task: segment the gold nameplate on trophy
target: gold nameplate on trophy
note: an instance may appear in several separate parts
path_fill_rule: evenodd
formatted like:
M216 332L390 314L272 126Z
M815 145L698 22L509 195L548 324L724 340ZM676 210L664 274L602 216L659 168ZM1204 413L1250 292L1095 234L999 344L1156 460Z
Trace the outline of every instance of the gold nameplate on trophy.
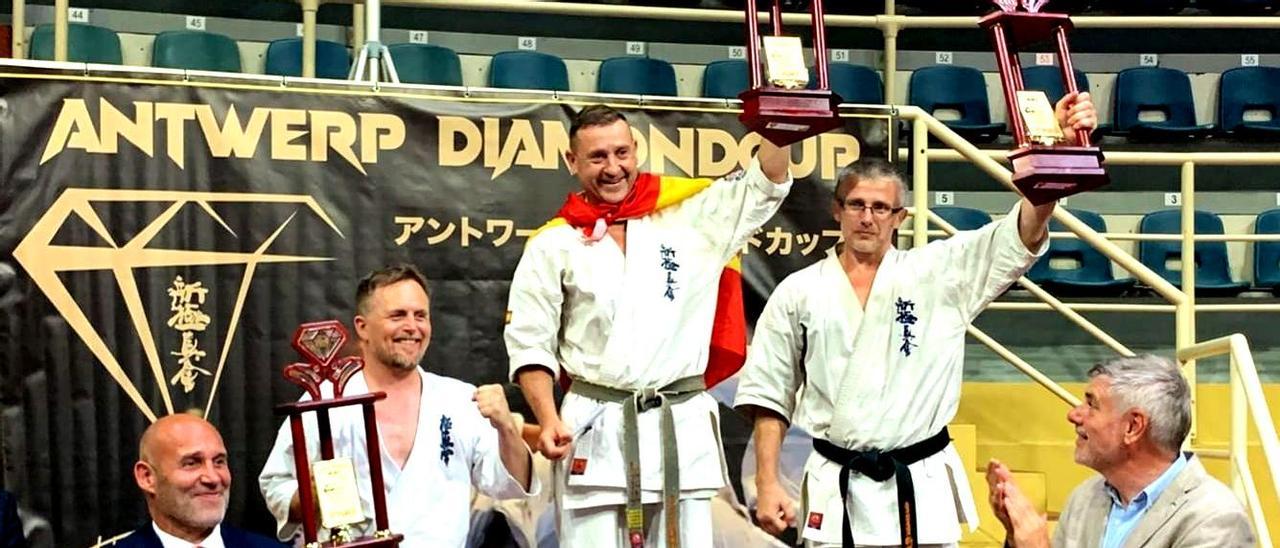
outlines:
M1041 145L1052 146L1066 139L1060 127L1053 108L1044 92L1036 90L1017 90L1016 95L1016 100L1021 116L1025 123L1027 138Z
M333 529L365 521L356 481L355 467L352 459L345 457L318 461L312 463L321 524L325 529Z
M799 37L791 36L763 36L763 45L767 77L770 83L778 87L786 89L802 89L809 83L809 72L805 65L802 42Z

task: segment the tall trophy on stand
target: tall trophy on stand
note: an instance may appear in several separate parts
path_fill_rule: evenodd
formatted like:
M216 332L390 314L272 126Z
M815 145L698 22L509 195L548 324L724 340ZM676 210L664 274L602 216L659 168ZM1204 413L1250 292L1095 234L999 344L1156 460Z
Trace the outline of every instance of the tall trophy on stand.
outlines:
M991 32L1011 125L1017 148L1008 154L1014 168L1013 183L1031 203L1038 205L1108 184L1109 179L1102 165L1103 156L1099 148L1091 145L1089 130L1077 131L1075 146L1060 145L1066 139L1056 118L1053 106L1043 91L1024 89L1018 50L1032 44L1048 41L1056 42L1058 64L1067 93L1077 93L1077 87L1068 47L1067 34L1073 26L1068 15L1039 12L1048 0L1020 0L1023 11L1019 11L1019 0L994 0L1001 9L981 19L979 25Z
M800 37L782 35L781 0L773 0L770 19L773 34L762 37L768 81L763 77L760 62L761 41L756 0L746 0L746 26L747 34L746 59L749 70L749 89L739 96L744 104L740 119L748 128L777 145L784 146L842 126L836 110L842 99L829 89L824 16L821 0L811 0L811 9L814 44L815 69L818 81L815 89L806 89L809 80Z
M404 537L389 530L374 403L386 396L381 392L346 397L342 394L347 381L365 365L360 357L337 357L349 336L340 321L331 320L302 324L295 333L292 345L307 361L284 367L284 377L305 389L312 399L276 406L276 413L289 416L301 508L305 548L358 547L397 547ZM355 463L350 457L335 457L329 410L354 405L362 406L366 437L375 526L374 533L369 537L353 538L352 529L368 519L364 514L356 478ZM312 463L309 458L302 415L315 412L321 452L320 459ZM331 382L333 398L323 398L320 385ZM323 543L317 538L320 526L329 532L329 540Z

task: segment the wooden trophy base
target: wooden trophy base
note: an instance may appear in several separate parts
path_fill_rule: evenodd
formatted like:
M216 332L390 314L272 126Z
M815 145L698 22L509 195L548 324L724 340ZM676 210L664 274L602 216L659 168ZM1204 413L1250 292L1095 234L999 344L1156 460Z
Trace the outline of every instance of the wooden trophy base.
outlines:
M745 126L781 148L811 136L829 131L844 125L838 116L837 109L842 100L838 95L829 90L790 90L778 88L755 88L742 93L739 97L744 102L743 111L739 118Z
M1031 145L1010 152L1009 158L1014 168L1013 183L1032 204L1041 205L1068 196L1109 184L1109 178L1102 166L1103 156L1098 147L1056 147L1037 145Z
M322 543L316 543L322 548L362 548L385 547L397 547L403 540L403 535L399 534L394 534L387 537L367 537L353 540L349 542L340 544L334 544L332 540Z

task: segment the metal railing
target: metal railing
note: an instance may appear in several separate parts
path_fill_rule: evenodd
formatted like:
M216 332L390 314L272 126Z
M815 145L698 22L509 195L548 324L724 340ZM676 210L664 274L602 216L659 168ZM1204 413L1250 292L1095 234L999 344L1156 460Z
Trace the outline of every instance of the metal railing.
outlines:
M742 12L735 10L688 8L675 8L519 0L381 0L388 5L488 12L529 13L569 16L651 19L674 21L739 23L742 19ZM828 27L879 29L883 35L884 73L891 76L898 71L897 38L901 31L915 29L977 29L978 16L904 16L896 14L894 0L885 0L884 14L871 16L827 15L823 19ZM1280 18L1268 17L1178 16L1080 16L1071 18L1076 28L1161 28L1280 29ZM344 3L353 5L352 43L356 48L364 44L366 10L362 0L298 0L302 10L303 38L303 77L315 77L316 16L321 3ZM65 61L67 53L67 32L69 0L55 0L54 60ZM15 30L25 27L25 0L12 0L12 20ZM25 34L19 30L12 33L14 58L25 58L26 47ZM784 25L808 25L808 14L788 13L782 16ZM897 82L887 76L884 80L884 97L895 98ZM767 19L769 12L761 12L761 17Z
M1276 463L1280 462L1280 443L1253 359L1248 343L1242 334L1235 334L1180 348L1177 354L1178 361L1185 362L1226 354L1229 360L1230 414L1229 460L1231 485L1238 498L1242 499L1251 513L1260 545L1270 547L1272 542L1262 504L1248 461L1248 423L1251 418L1258 433L1263 455L1270 467L1272 483L1276 496L1280 499L1280 477L1277 473Z
M381 0L388 5L489 12L534 13L555 15L670 20L676 21L738 23L742 21L743 13L737 10L655 7L510 0ZM883 36L884 73L891 76L897 72L897 39L900 31L912 29L977 29L978 16L960 16L948 17L895 15L894 0L885 0L884 15L862 16L827 14L823 19L829 27L880 29ZM1272 29L1280 28L1280 18L1260 17L1114 17L1083 16L1071 18L1076 28L1205 28ZM304 45L303 76L314 76L314 29L316 13L323 0L298 0L303 10L304 43L311 42L311 57L308 62ZM808 13L787 13L782 16L783 24L799 26L808 25ZM884 77L884 97L894 98L897 84L893 77ZM353 12L353 29L363 29L363 12ZM334 3L348 3L359 6L362 0L334 0ZM761 18L768 19L768 12L760 12ZM357 47L363 43L361 39L352 43Z

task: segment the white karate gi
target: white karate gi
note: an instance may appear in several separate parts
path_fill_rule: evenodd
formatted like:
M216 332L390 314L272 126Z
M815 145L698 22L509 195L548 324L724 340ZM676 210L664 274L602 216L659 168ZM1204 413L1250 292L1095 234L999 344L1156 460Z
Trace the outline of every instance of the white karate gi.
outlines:
M504 332L512 375L528 364L546 366L557 376L563 372L595 384L630 390L662 387L678 379L705 374L719 279L726 263L745 245L749 237L777 211L792 185L771 183L755 159L742 175L723 178L684 201L627 223L625 256L611 237L589 242L580 230L567 225L554 226L530 239L512 281L509 300L510 320ZM719 431L717 402L705 392L673 407L677 440L661 440L657 408L641 414L638 421L643 502L658 504L662 487L661 444L679 444L681 499L710 499L726 482ZM625 505L622 405L603 403L571 393L562 401L561 418L571 430L580 426L601 406L605 407L586 434L574 440L573 454L559 463L560 492L559 503L561 511L613 506ZM567 465L575 459L586 459L582 474L569 475ZM562 544L573 546L574 523L562 527ZM706 525L710 522L710 507L704 504ZM577 519L565 512L562 522Z
M389 456L384 444L380 452L390 530L404 535L403 548L464 547L469 530L473 485L493 498L506 499L530 496L540 489L536 478L532 478L529 493L506 469L499 454L498 433L472 402L476 387L459 380L428 373L419 368L423 388L414 446L402 470ZM288 521L289 504L297 489L290 422L286 420L279 430L276 442L260 475L259 484L268 508L277 519L277 535L282 541L301 534L301 523ZM374 512L362 405L331 409L330 416L335 456L353 458L366 522L356 530L358 537L374 532ZM308 458L313 462L322 458L314 412L304 415ZM362 371L353 376L345 387L344 396L354 396L370 392ZM324 397L332 397L331 384L323 386ZM327 539L327 533L321 528L320 539ZM312 399L304 394L302 402Z
M890 248L879 266L864 310L833 249L826 258L785 278L776 288L757 323L734 407L752 405L775 411L812 435L852 450L890 450L915 444L936 434L954 418L960 395L966 327L977 315L1035 262L1048 246L1047 240L1037 254L1029 252L1018 236L1018 205L1009 216L984 227L906 251ZM917 508L918 543L955 543L960 539L959 517L976 529L977 515L964 467L953 445L910 466ZM813 452L807 461L797 522L803 538L818 543L841 543L840 466ZM850 477L848 509L852 516L851 531L857 545L900 545L896 481L877 482L854 471Z

